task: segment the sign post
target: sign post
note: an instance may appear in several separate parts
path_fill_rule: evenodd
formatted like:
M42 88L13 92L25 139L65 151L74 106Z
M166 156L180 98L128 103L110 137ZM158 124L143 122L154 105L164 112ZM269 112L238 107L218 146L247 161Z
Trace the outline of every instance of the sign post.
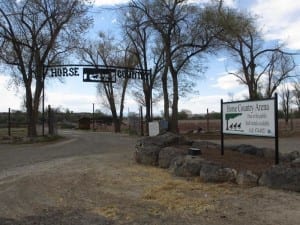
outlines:
M222 115L221 124L221 154L224 155L224 134L243 135L275 138L275 163L278 164L279 162L278 139L278 116L277 118L278 104L277 95L276 93L275 98L258 100L254 101L246 101L224 102L221 99L221 117Z
M223 104L223 99L221 99L221 155L224 155L224 140L223 125L223 106L222 108Z
M279 146L278 141L279 143L278 136L279 138L278 129L278 112L277 114L278 110L278 96L276 92L275 94L275 100L274 98L275 104L275 116L274 114L275 120L275 164L279 164Z

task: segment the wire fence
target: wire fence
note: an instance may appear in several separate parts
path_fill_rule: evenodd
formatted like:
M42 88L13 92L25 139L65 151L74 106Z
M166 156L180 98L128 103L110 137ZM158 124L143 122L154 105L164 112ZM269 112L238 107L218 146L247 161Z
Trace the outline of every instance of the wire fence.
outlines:
M27 115L25 112L18 110L13 109L8 107L8 111L0 113L0 135L3 136L7 135L8 136L25 136L28 126L28 120ZM48 106L48 110L43 114L42 112L39 112L37 122L37 134L40 135L44 135L46 132L47 129L47 133L52 135L56 133L56 126L55 111L50 108L52 107Z

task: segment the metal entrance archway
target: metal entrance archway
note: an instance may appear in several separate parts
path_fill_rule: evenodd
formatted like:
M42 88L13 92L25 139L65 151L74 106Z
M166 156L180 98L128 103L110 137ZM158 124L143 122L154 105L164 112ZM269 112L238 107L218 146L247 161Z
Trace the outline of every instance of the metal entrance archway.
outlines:
M119 79L125 79L144 80L148 80L148 77L151 76L151 69L147 70L135 68L114 66L97 65L77 64L66 64L64 65L44 65L43 87L42 108L42 131L43 137L45 134L44 124L45 122L45 94L44 90L45 86L45 80L46 76L51 77L69 77L69 78L82 76L83 82L96 82L115 83Z

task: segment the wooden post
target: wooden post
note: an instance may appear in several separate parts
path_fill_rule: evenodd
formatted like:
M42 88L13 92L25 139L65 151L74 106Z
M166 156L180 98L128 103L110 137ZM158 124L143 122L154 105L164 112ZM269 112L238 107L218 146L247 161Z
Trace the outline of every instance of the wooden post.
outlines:
M42 83L43 87L42 92L42 136L45 136L45 90L44 92L45 86L45 76L44 72L45 73L44 69L45 67L43 69L43 78Z
M48 105L48 131L49 135L54 135L54 124L52 110L50 105Z
M209 111L207 107L207 132L209 132L210 131L209 126Z
M274 108L275 118L275 164L279 164L279 147L278 138L279 140L278 133L278 97L276 92L275 94L275 98L274 102L275 101L274 105L276 106L274 106L275 110Z
M8 112L8 136L11 136L11 110L9 107Z
M94 102L93 105L93 111L92 118L93 122L92 120L93 126L93 131L95 131L95 122L94 109Z
M142 106L140 106L140 124L141 132L141 136L144 136L144 132L143 121L143 113Z
M220 128L221 132L220 130L221 134L221 155L224 155L224 140L223 125L223 99L221 99L221 130Z

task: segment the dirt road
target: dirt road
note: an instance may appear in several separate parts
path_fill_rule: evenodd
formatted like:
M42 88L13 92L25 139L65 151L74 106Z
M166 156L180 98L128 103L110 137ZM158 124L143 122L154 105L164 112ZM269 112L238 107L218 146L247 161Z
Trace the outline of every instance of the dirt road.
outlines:
M55 144L21 145L0 145L0 225L31 225L35 224L44 225L90 225L113 224L154 224L174 225L191 224L221 224L294 225L300 221L300 194L296 193L264 188L241 188L233 184L206 184L194 179L187 180L172 177L168 171L156 168L142 166L135 164L132 157L136 138L116 134L73 131L64 133L68 139Z
M224 141L224 145L228 147L234 145L247 144L252 145L257 147L275 149L275 139L273 138L266 138L260 137L262 138L253 137L249 137L247 138L236 138L238 139L230 138L226 138ZM295 151L299 151L300 142L300 138L298 137L291 137L289 138L280 138L278 144L279 142L279 152L283 154ZM217 144L221 144L221 140L207 140L209 141Z

